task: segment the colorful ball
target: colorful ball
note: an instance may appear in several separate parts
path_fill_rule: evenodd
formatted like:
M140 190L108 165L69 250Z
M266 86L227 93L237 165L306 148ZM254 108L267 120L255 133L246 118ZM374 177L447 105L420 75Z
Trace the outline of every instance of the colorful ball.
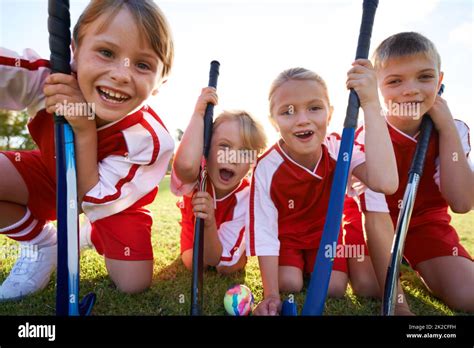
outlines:
M245 316L250 314L252 307L254 303L254 299L253 295L251 291L247 286L238 284L230 287L226 292L224 299L224 306L228 314L234 316Z

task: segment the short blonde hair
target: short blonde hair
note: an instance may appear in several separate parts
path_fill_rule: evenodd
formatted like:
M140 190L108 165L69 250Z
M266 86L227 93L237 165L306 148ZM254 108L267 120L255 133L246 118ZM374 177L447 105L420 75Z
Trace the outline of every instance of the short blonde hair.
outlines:
M213 125L213 129L215 129L224 122L234 120L239 122L240 128L240 135L246 149L254 150L260 153L264 151L266 147L267 139L262 125L248 112L241 110L233 110L231 111L224 111L215 118Z
M375 69L383 68L388 59L395 57L400 57L418 54L421 53L434 60L439 71L441 67L441 58L433 42L424 36L416 32L401 32L386 38L376 49L373 56L374 65Z
M141 34L145 37L161 61L164 65L162 77L167 76L171 69L174 57L174 46L171 31L167 21L161 9L151 0L92 0L80 16L73 30L73 37L76 47L79 47L84 34L84 28L95 20L106 11L110 12L109 16L104 22L104 26L114 18L123 6L127 8L133 16Z
M314 72L310 70L300 67L296 67L285 70L278 75L276 79L272 82L269 93L268 100L269 100L270 116L272 118L273 96L276 90L282 85L286 82L292 80L298 80L302 81L307 80L314 81L318 83L323 87L326 100L327 98L328 105L331 105L328 93L327 85L321 76Z

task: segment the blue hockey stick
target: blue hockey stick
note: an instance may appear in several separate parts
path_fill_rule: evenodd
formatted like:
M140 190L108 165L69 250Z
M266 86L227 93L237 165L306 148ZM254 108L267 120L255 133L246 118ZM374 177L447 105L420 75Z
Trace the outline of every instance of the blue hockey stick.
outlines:
M333 259L325 256L326 246L332 246L337 243L342 217L344 201L354 141L355 130L357 124L360 102L356 92L351 89L348 104L340 148L335 171L324 229L307 293L304 306L302 311L302 315L321 315L323 311L332 270ZM356 55L356 59L367 59L369 51L371 34L376 10L378 4L378 0L364 0L363 5L363 12Z
M204 235L204 221L200 218L196 218L194 229L193 256L192 282L191 293L191 316L202 315L203 289L203 257ZM212 134L214 105L208 102L206 109L204 119L204 140L203 153L200 173L199 178L199 191L206 192L207 175L206 164L208 157ZM208 86L216 88L219 72L220 63L217 61L212 61L211 63Z
M79 304L79 236L77 185L74 143L74 135L70 126L64 118L55 114L55 134L57 189L57 200L56 204L58 231L58 255L57 278L56 313L59 316L68 316L89 315L96 300L95 294L91 293L84 297L83 301ZM52 72L70 74L70 40L71 36L70 27L69 0L49 0L48 5L49 16L48 20L49 42L51 54L50 61Z

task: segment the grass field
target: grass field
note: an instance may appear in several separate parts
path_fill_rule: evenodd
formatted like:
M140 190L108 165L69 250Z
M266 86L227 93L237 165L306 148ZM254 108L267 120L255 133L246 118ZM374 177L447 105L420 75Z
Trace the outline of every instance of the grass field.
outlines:
M175 204L177 199L169 191L169 177L166 177L160 187L159 197L151 207L155 221L153 229L153 244L155 255L153 286L147 291L137 295L125 295L116 290L108 278L102 257L92 250L85 251L81 257L81 296L92 291L97 294L97 302L93 311L93 315L188 315L189 309L191 275L182 265L179 254L179 225L180 213ZM247 265L246 270L229 277L220 275L213 270L206 271L204 281L204 312L208 315L225 315L222 302L224 293L229 286L236 283L244 283L252 289L256 302L262 300L262 287L256 258L252 258ZM402 281L413 312L418 315L450 315L463 314L454 312L429 294L414 272L405 266ZM53 277L48 286L44 291L17 302L0 303L0 315L55 315L55 277ZM346 295L343 299L328 299L325 313L331 315L378 315L380 311L380 301L355 297L349 286ZM453 215L453 224L460 234L463 245L474 255L474 211L464 215ZM16 256L3 252L0 256L0 283L6 278L15 260ZM0 235L0 250L12 250L13 242ZM301 306L304 301L304 293L295 296L297 303Z

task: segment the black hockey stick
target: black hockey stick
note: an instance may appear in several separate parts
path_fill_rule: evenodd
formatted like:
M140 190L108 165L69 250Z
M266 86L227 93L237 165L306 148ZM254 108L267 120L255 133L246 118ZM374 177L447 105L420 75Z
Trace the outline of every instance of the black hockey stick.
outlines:
M382 310L382 314L386 316L390 315L394 315L396 304L398 277L403 256L405 241L408 230L420 180L423 174L423 170L427 151L433 127L433 123L430 116L425 114L422 121L420 134L409 172L409 176L397 222L391 253L391 261L387 270L387 274L385 283ZM444 85L441 85L438 95L441 95L444 90Z
M194 229L193 258L192 280L191 297L191 316L202 315L203 289L203 257L204 235L204 221L200 218L196 218ZM212 136L213 118L214 105L208 102L206 109L204 119L204 140L203 153L199 178L199 191L206 192L207 172L206 165ZM216 88L219 72L220 63L217 61L212 61L211 63L208 86Z

